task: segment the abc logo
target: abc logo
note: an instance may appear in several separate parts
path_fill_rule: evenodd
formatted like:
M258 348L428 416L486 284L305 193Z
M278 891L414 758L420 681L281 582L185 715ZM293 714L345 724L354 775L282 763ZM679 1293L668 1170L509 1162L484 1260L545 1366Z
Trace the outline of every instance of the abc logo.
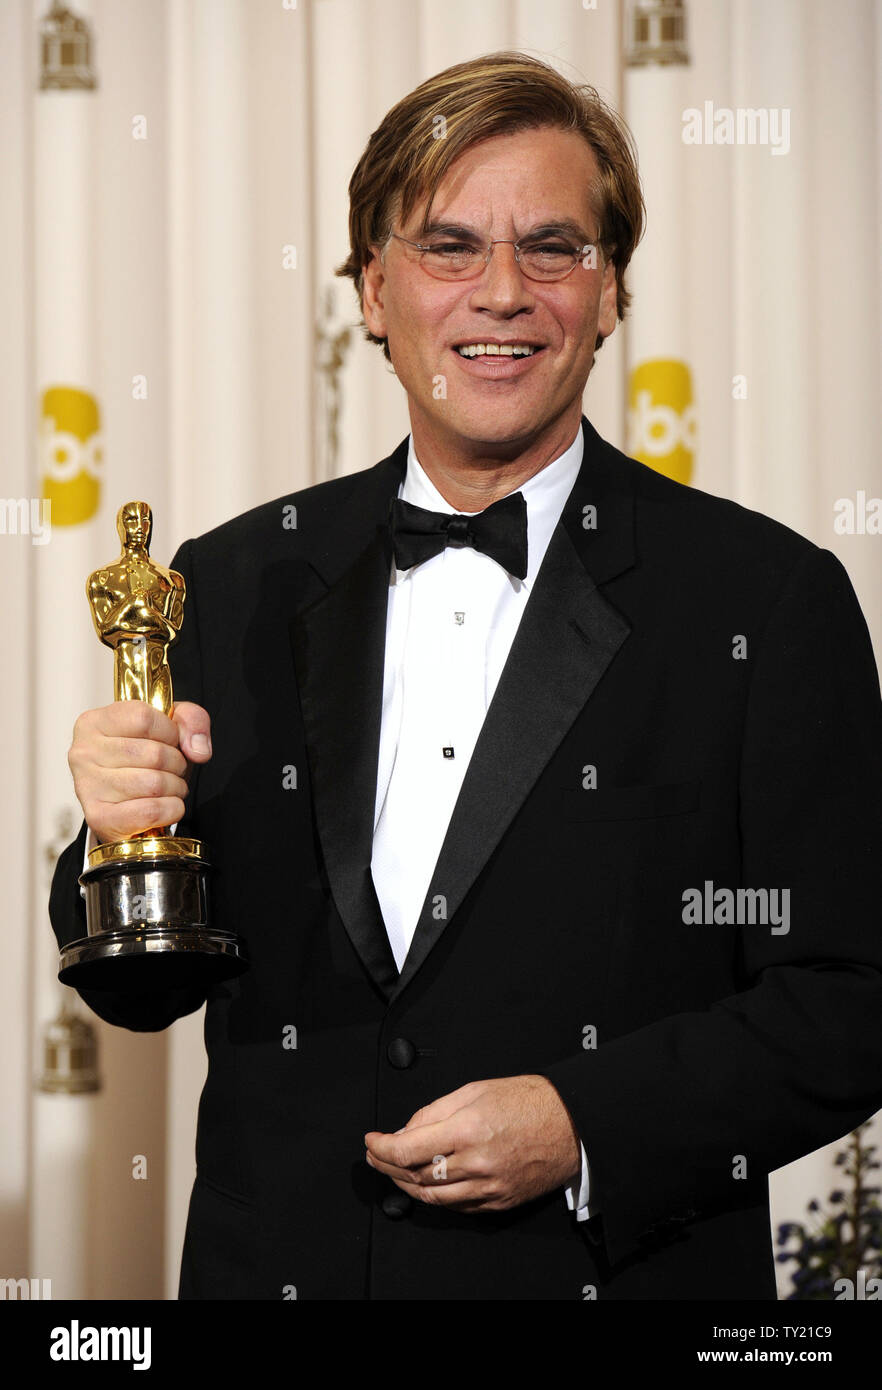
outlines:
M645 464L683 483L690 482L693 470L697 428L690 372L685 363L674 360L657 359L640 363L631 373L629 388L628 431L628 453Z
M56 525L75 525L86 521L96 513L100 498L102 454L99 407L93 395L74 387L54 386L45 390L42 397L39 443L43 498L51 501L52 522Z

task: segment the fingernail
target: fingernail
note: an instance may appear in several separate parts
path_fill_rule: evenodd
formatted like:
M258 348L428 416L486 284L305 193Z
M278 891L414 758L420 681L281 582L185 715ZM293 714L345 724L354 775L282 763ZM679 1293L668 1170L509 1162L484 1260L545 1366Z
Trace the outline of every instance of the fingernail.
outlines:
M211 754L211 746L209 738L206 734L200 733L192 735L191 744L192 749L196 754Z

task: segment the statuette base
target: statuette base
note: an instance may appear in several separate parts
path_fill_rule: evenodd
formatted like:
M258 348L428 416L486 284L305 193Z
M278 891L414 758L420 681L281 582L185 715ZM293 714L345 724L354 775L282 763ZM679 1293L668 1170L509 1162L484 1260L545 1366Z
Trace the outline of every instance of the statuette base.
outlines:
M200 840L158 835L98 846L89 854L89 868L79 877L86 898L87 936L62 946L58 980L75 988L146 993L198 984L209 986L242 973L249 965L242 941L235 934L210 927L208 917L208 859Z

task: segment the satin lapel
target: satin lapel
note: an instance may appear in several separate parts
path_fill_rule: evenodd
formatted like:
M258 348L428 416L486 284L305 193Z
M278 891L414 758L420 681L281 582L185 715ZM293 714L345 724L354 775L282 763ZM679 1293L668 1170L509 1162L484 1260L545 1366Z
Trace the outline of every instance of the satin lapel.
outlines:
M633 496L627 478L618 473L603 441L583 417L585 449L582 467L548 548L470 762L394 995L405 989L440 938L538 778L630 632L629 624L599 592L597 584L633 565ZM432 910L439 894L445 899L445 916L437 921Z
M387 998L399 978L370 872L378 754L382 706L387 601L392 549L383 525L390 496L396 495L406 464L406 449L397 451L353 489L347 514L339 518L335 551L313 565L330 585L325 594L291 621L290 631L306 738L316 824L333 897L350 940L377 987Z

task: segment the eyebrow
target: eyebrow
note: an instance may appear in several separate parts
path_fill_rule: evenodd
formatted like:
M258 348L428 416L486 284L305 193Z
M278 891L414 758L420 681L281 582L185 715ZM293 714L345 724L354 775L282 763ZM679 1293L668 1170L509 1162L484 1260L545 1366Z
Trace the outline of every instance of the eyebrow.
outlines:
M584 230L578 223L565 219L542 223L523 233L519 239L521 241L540 235L552 235L556 233L568 234L583 244L585 236ZM480 241L480 234L465 225L432 220L420 232L421 237L442 234L460 237L469 237Z

